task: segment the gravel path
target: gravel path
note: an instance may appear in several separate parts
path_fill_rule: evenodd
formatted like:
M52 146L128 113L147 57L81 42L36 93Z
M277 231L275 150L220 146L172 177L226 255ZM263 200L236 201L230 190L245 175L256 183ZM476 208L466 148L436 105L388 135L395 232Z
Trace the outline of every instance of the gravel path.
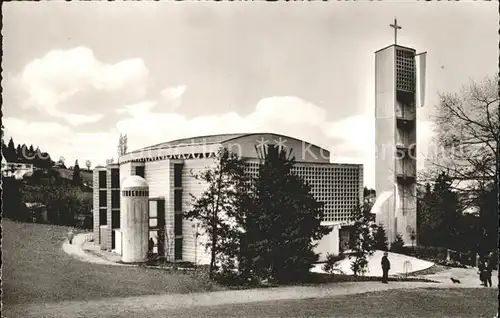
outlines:
M196 306L207 306L248 303L278 300L321 298L395 289L432 288L476 288L480 286L475 269L458 269L452 268L435 274L422 276L437 281L441 283L409 282L392 282L388 284L383 284L379 282L356 282L339 283L311 286L299 286L244 290L237 290L201 293L153 295L136 297L112 298L94 301L72 301L42 304L33 304L14 307L12 312L17 317L103 317L107 316L118 317L127 317L131 312L147 316L147 312L188 308ZM83 246L86 241L85 234L80 234L75 236L73 244L63 243L63 250L67 253L87 262L114 265L118 264L102 259L83 250ZM452 284L450 277L461 279L461 284ZM495 271L493 283L496 287L498 283L497 274Z
M99 257L84 251L83 246L86 242L88 238L87 235L89 234L81 233L75 235L71 245L68 241L64 241L62 248L64 252L82 261L92 263L98 264L113 265L121 265L114 262L108 261Z
M401 282L386 284L378 282L362 282L356 283L350 282L317 286L281 287L277 288L214 292L204 293L155 295L135 297L117 298L110 298L103 300L85 302L81 301L58 302L58 303L22 305L17 308L13 308L17 315L24 317L93 317L97 314L101 317L107 316L122 317L128 313L147 313L148 311L173 310L198 306L212 306L216 305L250 303L277 300L320 298L394 289L409 288L440 287L441 284L435 283L413 282Z

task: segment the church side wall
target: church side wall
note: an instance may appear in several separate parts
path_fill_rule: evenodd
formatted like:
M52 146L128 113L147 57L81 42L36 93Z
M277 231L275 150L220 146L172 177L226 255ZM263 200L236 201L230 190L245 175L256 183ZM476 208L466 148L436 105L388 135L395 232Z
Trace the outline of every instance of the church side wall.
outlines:
M174 252L173 242L174 224L173 189L172 185L173 183L173 172L171 169L171 160L162 160L145 162L145 176L149 186L149 197L165 197L165 205L164 209L165 213L165 230L170 239L169 240L165 239L165 249L169 251L171 255L167 256L173 258Z
M195 179L192 175L214 168L216 164L213 158L208 158L206 159L202 159L188 160L184 161L184 166L182 175L183 193L182 197L183 201L183 211L186 212L192 208L193 202L191 194L197 198L207 189L208 184L200 180ZM198 230L201 234L197 239L195 238L196 228L196 221L192 221L184 219L183 224L183 249L182 253L184 261L195 262L195 255L197 264L209 264L210 260L210 251L206 251L204 244L207 240L207 236L203 234L203 229L199 225Z

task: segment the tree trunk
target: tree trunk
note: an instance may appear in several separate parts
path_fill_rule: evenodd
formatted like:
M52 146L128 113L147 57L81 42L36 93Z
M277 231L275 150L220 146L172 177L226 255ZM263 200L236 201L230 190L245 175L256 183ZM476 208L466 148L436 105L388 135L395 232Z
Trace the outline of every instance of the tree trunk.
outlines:
M211 260L210 267L209 276L212 280L213 276L213 273L215 269L216 252L217 234L217 213L215 210L212 217L212 239L211 256Z

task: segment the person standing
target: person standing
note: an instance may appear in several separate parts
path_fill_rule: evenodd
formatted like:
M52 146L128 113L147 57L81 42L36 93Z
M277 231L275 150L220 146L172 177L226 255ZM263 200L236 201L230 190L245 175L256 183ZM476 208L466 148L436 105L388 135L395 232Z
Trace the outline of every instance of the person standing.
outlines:
M70 230L68 234L68 241L70 245L72 245L72 241L74 237L74 234L73 230Z
M384 256L382 258L381 263L383 274L382 279L382 283L388 283L388 273L390 269L390 262L388 258L388 253L386 252L384 252Z
M485 287L492 287L492 272L493 268L492 267L492 262L490 258L485 265L484 283Z
M486 265L486 261L483 259L482 258L479 262L478 270L479 278L481 282L481 285L486 287L487 286L486 271L487 273Z
M150 258L153 254L153 250L154 250L155 243L153 239L154 238L150 238L148 244L148 253Z

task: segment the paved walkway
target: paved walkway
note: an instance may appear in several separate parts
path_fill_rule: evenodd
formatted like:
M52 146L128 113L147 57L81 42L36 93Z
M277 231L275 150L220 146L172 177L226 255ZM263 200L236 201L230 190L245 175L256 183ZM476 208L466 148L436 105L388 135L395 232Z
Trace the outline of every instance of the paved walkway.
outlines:
M140 314L160 310L173 310L198 306L211 306L229 304L237 304L280 300L318 298L346 295L394 289L410 288L438 287L442 284L415 282L403 282L384 284L376 282L351 283L339 283L317 286L300 286L263 289L238 290L202 293L156 295L120 298L111 298L95 301L73 301L45 304L39 304L23 305L22 311L16 311L24 317L94 317L97 313L102 316L124 317L129 313Z
M67 240L63 243L62 247L63 251L72 256L82 261L92 263L98 264L113 265L123 265L103 258L97 255L94 255L88 251L85 251L84 245L90 245L89 240L89 233L79 233L74 236L72 244L70 244Z
M239 290L185 294L172 294L119 298L110 298L94 301L73 301L43 304L36 304L24 305L16 310L24 317L95 317L97 312L100 316L126 317L131 313L137 314L160 310L172 310L200 306L209 306L229 304L237 304L268 301L294 299L321 298L395 289L434 288L475 288L480 287L476 269L465 269L451 268L441 272L420 277L439 281L439 283L411 282L392 282L388 284L383 284L379 282L361 282L337 283L313 286L296 286L261 289ZM74 239L73 245L63 243L63 250L69 254L73 255L83 261L101 264L116 265L122 265L99 257L84 250L88 243L85 234L77 234ZM493 285L498 286L498 274L495 270L493 274ZM450 276L458 279L462 282L456 285L451 281Z

